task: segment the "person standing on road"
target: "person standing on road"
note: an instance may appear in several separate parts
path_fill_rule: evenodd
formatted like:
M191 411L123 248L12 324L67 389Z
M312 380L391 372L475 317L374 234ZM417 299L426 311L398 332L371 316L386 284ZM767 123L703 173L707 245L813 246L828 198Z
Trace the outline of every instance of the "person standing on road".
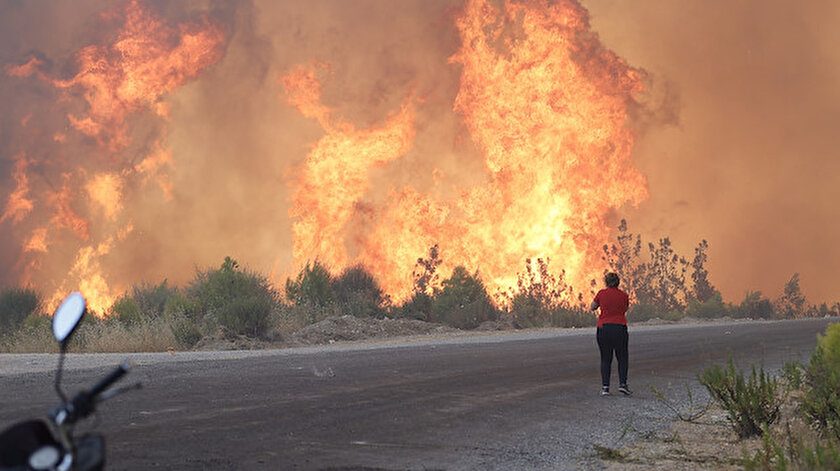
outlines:
M619 276L615 273L606 273L605 280L606 288L599 291L596 295L591 305L591 310L601 309L598 318L596 339L600 350L602 386L601 395L605 396L610 394L610 383L612 359L614 353L618 363L619 391L626 396L632 394L627 385L628 361L628 335L626 313L629 306L629 295L618 287L620 282Z

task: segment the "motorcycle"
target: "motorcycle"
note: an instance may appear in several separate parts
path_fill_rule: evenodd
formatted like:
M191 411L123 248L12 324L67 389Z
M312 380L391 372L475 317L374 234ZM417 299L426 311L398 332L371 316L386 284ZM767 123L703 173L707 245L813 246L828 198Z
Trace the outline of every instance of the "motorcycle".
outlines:
M105 461L105 439L101 434L90 433L77 437L73 435L76 423L90 416L103 401L127 391L141 388L141 382L117 389L109 389L131 369L132 363L127 360L89 389L80 391L69 402L60 385L63 365L69 339L80 323L86 310L86 300L80 292L72 292L61 304L54 313L52 324L53 333L60 346L59 361L55 379L55 389L62 402L50 410L46 419L35 419L23 421L13 425L0 434L0 471L90 471L103 469Z

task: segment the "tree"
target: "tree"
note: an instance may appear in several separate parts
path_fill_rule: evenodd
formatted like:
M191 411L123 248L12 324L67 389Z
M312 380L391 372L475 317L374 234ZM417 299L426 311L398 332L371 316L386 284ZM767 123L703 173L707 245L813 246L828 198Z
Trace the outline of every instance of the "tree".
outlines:
M633 300L638 300L640 291L643 291L642 286L647 276L647 265L639 261L642 248L641 237L628 232L626 220L622 219L618 227L617 244L603 246L604 255L602 259L606 262L612 271L619 275L622 289L626 291Z
M413 289L414 293L424 293L431 296L438 287L439 275L436 271L443 261L440 258L438 244L434 244L429 250L428 258L418 258L412 275L414 282Z
M684 258L678 256L672 248L670 238L660 239L658 247L649 242L650 260L639 298L639 302L648 302L654 305L663 312L670 312L674 310L684 310L687 291L685 285L685 275L688 263Z
M705 239L700 242L695 250L695 256L691 264L692 270L691 276L693 283L693 297L702 304L714 297L717 291L711 284L708 279L708 272L705 268L705 264L707 260L706 250L708 250L708 243Z
M443 262L440 257L438 244L434 244L429 250L428 258L419 257L412 273L413 280L412 297L403 304L400 310L402 315L405 317L427 321L432 321L432 311L434 300L439 290L439 279L438 268Z
M776 309L780 316L784 318L797 318L805 316L806 302L806 297L802 294L799 282L799 273L794 273L789 281L785 285L782 296L776 301Z

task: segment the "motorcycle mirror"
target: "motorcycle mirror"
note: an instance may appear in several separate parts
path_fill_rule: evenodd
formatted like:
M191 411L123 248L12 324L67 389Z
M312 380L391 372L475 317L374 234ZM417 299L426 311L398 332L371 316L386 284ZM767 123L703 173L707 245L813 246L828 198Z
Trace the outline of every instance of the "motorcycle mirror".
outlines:
M81 293L77 292L73 292L65 298L65 299L55 312L52 324L53 332L56 340L62 344L62 350L70 336L75 330L79 324L85 311L86 303L85 299Z

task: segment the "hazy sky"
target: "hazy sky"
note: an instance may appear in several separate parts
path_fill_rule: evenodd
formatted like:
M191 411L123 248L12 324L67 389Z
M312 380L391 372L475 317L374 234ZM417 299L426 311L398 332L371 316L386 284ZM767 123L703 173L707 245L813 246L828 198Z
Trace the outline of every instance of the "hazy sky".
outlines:
M590 12L592 25L606 45L634 65L649 71L656 85L678 96L679 116L677 125L652 129L637 142L636 154L638 165L648 177L651 199L628 217L630 225L651 238L668 236L688 254L691 244L702 238L709 240L711 280L733 301L740 301L747 289L758 289L775 297L794 272L800 273L804 293L814 301L835 301L840 297L834 284L840 261L840 213L836 201L840 179L840 158L836 130L840 117L840 37L840 4L833 1L677 1L642 2L607 0L583 1Z

